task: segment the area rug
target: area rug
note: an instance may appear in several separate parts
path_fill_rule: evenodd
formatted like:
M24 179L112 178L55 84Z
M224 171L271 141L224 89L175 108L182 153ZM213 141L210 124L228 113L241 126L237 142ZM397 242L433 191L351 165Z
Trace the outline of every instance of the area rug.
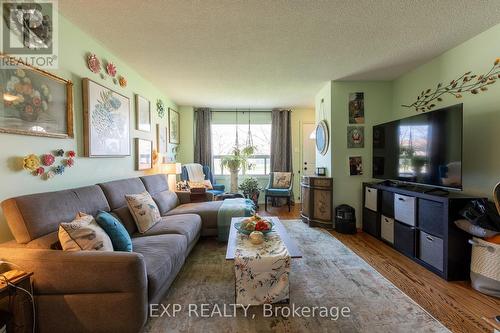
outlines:
M282 221L290 236L297 244L303 253L303 259L292 259L290 282L291 299L289 304L275 305L272 309L261 307L251 307L246 311L241 308L234 310L234 262L225 260L226 245L211 239L201 240L187 259L185 264L162 303L151 308L151 316L146 325L145 332L349 332L449 332L446 328L363 260L326 231L316 228L310 228L299 220Z

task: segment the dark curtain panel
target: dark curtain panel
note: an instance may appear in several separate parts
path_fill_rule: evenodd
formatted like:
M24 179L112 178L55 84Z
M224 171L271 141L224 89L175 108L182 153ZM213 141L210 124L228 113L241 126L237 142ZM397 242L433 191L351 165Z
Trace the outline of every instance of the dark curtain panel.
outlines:
M194 163L198 163L204 166L209 166L212 171L212 157L211 134L211 110L208 108L195 108L195 135L194 158Z
M292 172L292 149L291 126L291 110L273 110L272 113L271 147L271 171L276 172Z

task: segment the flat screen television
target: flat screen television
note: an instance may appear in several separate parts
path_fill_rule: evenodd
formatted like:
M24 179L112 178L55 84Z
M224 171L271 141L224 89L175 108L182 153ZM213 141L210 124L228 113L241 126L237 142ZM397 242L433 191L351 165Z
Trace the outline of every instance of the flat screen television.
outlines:
M373 160L372 169L374 178L420 184L435 187L448 188L462 190L462 151L463 105L459 104L430 112L423 113L399 120L373 126Z

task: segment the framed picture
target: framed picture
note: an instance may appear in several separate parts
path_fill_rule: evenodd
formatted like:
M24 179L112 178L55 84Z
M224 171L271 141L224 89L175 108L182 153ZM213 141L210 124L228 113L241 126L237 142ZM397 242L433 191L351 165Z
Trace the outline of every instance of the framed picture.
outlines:
M95 82L85 77L82 82L83 88L84 130L84 155L87 157L113 157L130 156L130 102L129 98Z
M349 111L349 124L364 124L365 121L364 116L364 92L356 92L354 93L350 93L349 96L348 113Z
M350 157L349 158L349 164L350 176L363 175L362 157L360 156L352 156Z
M138 138L135 139L136 147L136 170L147 170L153 168L152 153L153 143L151 140L147 140Z
M3 66L0 70L0 90L3 97L3 103L0 103L0 132L5 133L61 138L73 138L73 106L72 82L59 77L53 74L25 64L17 59L0 54L0 61L9 66Z
M150 132L151 130L151 112L150 101L143 97L135 93L136 122L136 128L141 131Z
M169 109L169 143L175 144L179 144L180 142L180 118L179 113L174 110L170 108Z
M163 154L163 156L165 156L167 152L167 137L168 133L166 127L161 125L162 124L156 124L156 129L157 149L158 153Z
M362 126L348 126L347 129L347 148L364 148L364 127Z

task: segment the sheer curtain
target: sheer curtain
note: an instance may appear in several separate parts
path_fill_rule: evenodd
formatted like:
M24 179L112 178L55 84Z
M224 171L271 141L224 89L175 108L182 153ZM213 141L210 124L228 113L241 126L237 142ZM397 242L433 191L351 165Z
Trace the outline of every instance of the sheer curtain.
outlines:
M209 166L212 171L212 147L211 124L211 108L195 108L195 135L194 158L194 162L200 164L204 166Z

